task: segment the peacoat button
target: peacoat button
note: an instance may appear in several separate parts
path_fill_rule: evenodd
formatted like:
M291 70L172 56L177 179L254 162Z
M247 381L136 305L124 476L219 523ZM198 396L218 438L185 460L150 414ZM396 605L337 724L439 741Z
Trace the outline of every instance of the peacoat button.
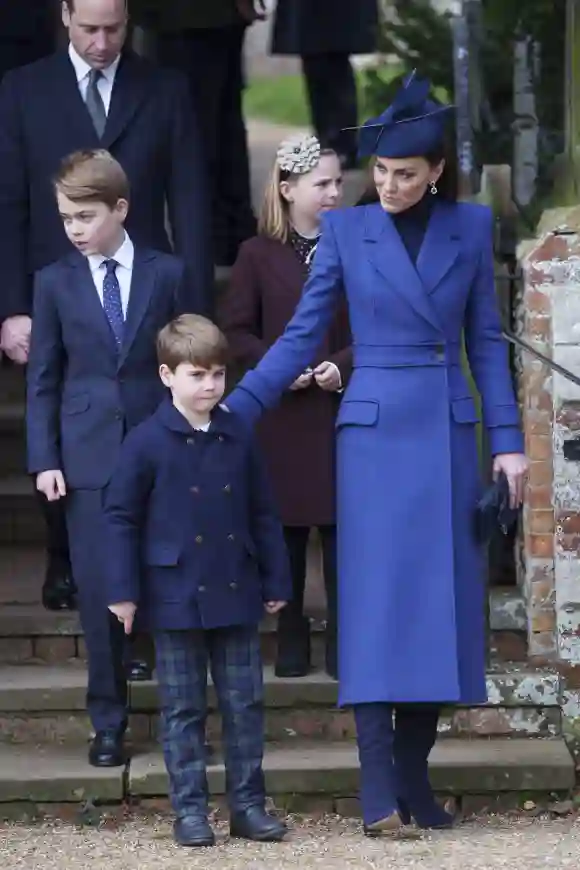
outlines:
M186 444L189 446L194 446L195 444L195 439L192 437L188 437L186 440Z
M203 536L201 535L197 535L195 539L195 541L197 544L201 544L203 541Z
M227 538L229 541L233 541L235 540L235 536L233 533L229 533L231 534L228 534Z
M225 493L229 493L231 492L231 488L230 484L226 484L223 488L223 490Z
M193 486L189 489L192 493L197 494L201 491L200 490L199 486Z
M218 439L219 442L223 442L224 440L224 438L221 434L220 436L219 434Z
M203 593L204 592L206 591L206 587L204 585L200 585L198 588L198 591Z
M233 589L237 589L238 585L237 582L231 582L230 584L230 588Z

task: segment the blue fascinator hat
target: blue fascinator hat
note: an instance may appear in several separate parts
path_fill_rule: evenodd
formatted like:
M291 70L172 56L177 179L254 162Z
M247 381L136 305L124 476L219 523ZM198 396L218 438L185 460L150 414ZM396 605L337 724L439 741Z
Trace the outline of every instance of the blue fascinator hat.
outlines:
M359 129L359 157L364 158L375 156L389 158L399 158L426 155L436 150L442 145L449 118L455 107L451 105L442 105L429 98L430 82L426 79L419 79L415 69L404 81L391 104L382 114L365 122Z

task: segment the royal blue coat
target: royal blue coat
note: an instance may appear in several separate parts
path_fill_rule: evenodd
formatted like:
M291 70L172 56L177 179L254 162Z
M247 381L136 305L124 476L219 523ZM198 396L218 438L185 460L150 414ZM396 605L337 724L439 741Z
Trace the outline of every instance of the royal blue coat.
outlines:
M213 413L210 433L197 433L167 399L152 416L129 433L123 445L117 468L106 493L105 508L109 537L102 545L108 549L108 602L136 601L141 623L152 630L182 630L258 624L263 616L265 601L289 601L291 588L288 560L282 531L255 446L246 426L235 415L218 408Z
M282 337L230 395L227 406L250 419L277 402L283 389L311 362L343 291L347 296L353 340L354 369L337 417L337 505L339 548L339 666L341 703L390 702L453 702L472 704L486 700L483 559L473 533L473 513L481 488L476 438L477 411L461 365L461 341L464 333L471 368L482 398L483 415L493 454L519 452L524 448L494 290L491 212L476 204L440 202L433 211L415 268L390 217L376 204L329 213L301 304Z

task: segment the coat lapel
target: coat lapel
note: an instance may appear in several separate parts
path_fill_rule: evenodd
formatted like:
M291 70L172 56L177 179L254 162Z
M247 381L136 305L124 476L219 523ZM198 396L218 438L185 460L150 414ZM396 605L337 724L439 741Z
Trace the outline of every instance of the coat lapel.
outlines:
M76 299L80 299L81 304L86 312L88 321L94 326L109 351L116 355L117 351L114 337L109 322L105 313L95 285L88 261L84 256L76 252L70 255L69 261L74 273L72 277L73 292Z
M460 229L458 224L457 211L450 203L439 202L434 209L426 231L425 237L417 261L417 269L426 292L432 294L455 263L460 251Z
M139 60L131 55L131 53L123 56L116 72L105 129L101 143L102 147L109 148L119 137L128 126L148 92L149 78L145 73Z
M390 216L384 212L379 204L366 207L365 236L370 260L392 288L398 294L425 320L440 332L441 326L437 314L427 293L418 270L411 261L397 230Z
M149 305L156 284L157 272L155 265L155 255L153 251L143 250L135 248L134 258L129 299L125 324L124 340L119 357L119 366L121 366L127 357Z
M267 239L269 256L266 261L271 269L275 273L277 280L273 286L281 286L285 288L289 297L293 298L295 307L300 300L303 288L308 276L308 270L302 263L291 245Z

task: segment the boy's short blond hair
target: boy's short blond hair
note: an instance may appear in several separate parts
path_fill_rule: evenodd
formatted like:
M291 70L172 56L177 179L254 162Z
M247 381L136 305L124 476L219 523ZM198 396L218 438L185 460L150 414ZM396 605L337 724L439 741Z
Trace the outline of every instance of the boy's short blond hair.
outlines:
M112 209L121 200L129 201L129 182L126 174L119 162L105 149L88 149L75 152L63 159L53 181L55 190L73 202L102 202Z
M226 337L214 323L201 315L183 314L173 320L160 330L157 339L157 354L159 365L165 365L173 372L180 363L189 363L200 368L209 369L215 366L226 366L228 361L228 345Z

